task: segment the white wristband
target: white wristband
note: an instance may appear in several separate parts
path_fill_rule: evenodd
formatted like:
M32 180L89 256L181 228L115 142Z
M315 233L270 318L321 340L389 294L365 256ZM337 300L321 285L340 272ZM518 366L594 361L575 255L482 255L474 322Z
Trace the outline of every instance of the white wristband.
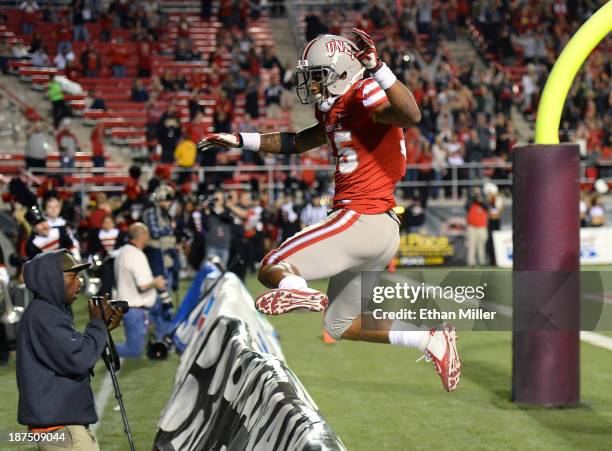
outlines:
M383 63L382 67L378 70L372 75L374 79L379 85L381 89L386 90L394 84L397 79L389 67L384 63Z
M261 141L261 137L260 133L239 133L242 139L243 144L242 148L246 150L255 151L259 151Z

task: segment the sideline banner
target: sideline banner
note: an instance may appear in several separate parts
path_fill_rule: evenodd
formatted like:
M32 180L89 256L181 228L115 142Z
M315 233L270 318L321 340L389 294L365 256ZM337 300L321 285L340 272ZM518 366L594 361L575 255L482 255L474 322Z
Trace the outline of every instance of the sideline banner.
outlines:
M608 264L612 263L612 227L600 227L598 228L581 228L580 233L580 263L584 265L593 264ZM512 231L507 230L497 231L493 233L493 241L497 266L504 268L512 268L513 254Z
M238 277L231 273L226 273L210 295L195 306L183 324L181 340L187 344L175 377L175 388L161 415L153 448L162 451L181 450L345 450L343 444L319 413L316 405L292 371L287 367L273 327L254 307L252 298ZM208 277L201 277L199 283L206 286Z
M466 249L463 235L446 235L433 232L424 231L419 233L413 232L401 235L398 252L399 266L441 266L445 265L460 266L466 264Z

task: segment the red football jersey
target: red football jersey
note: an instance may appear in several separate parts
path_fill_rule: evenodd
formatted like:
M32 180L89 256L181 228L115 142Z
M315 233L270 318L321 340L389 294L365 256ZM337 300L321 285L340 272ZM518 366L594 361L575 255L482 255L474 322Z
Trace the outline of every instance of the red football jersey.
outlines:
M406 169L406 153L403 132L399 127L374 122L372 118L373 109L387 101L386 94L371 77L357 82L343 95L336 100L329 112L322 112L317 107L315 115L318 121L325 129L328 142L336 162L334 207L348 209L367 214L375 214L385 212L395 206L394 189L397 182L404 176Z

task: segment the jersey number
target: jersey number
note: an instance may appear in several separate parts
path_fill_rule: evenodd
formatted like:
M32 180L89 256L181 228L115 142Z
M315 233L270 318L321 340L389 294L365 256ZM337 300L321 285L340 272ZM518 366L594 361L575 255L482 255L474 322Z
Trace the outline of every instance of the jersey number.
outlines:
M337 170L342 174L348 174L354 171L359 164L356 150L349 146L352 144L350 131L336 131L334 134L334 147L336 148L337 156Z
M337 154L337 170L342 174L348 174L354 171L358 166L359 162L357 153L355 149L351 147L352 142L351 139L351 131L336 131L334 134L334 144ZM402 137L400 140L400 152L406 159L406 148L404 139L402 133Z

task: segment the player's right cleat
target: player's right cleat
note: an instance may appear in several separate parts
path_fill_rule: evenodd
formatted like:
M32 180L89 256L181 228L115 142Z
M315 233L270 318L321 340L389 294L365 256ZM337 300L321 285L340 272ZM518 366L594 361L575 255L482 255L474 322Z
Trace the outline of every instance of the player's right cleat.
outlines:
M445 390L449 392L453 391L458 387L461 371L461 363L456 345L456 334L455 329L450 323L444 323L440 329L431 328L430 333L430 339L425 351L427 358L433 361L434 367L441 379Z
M323 330L323 342L327 344L335 344L336 342L336 340L330 336L328 332L324 329Z
M297 310L304 310L318 312L324 311L327 307L329 302L327 295L313 289L307 288L302 289L275 289L264 293L257 298L255 302L256 309L262 313L269 315L278 315Z

